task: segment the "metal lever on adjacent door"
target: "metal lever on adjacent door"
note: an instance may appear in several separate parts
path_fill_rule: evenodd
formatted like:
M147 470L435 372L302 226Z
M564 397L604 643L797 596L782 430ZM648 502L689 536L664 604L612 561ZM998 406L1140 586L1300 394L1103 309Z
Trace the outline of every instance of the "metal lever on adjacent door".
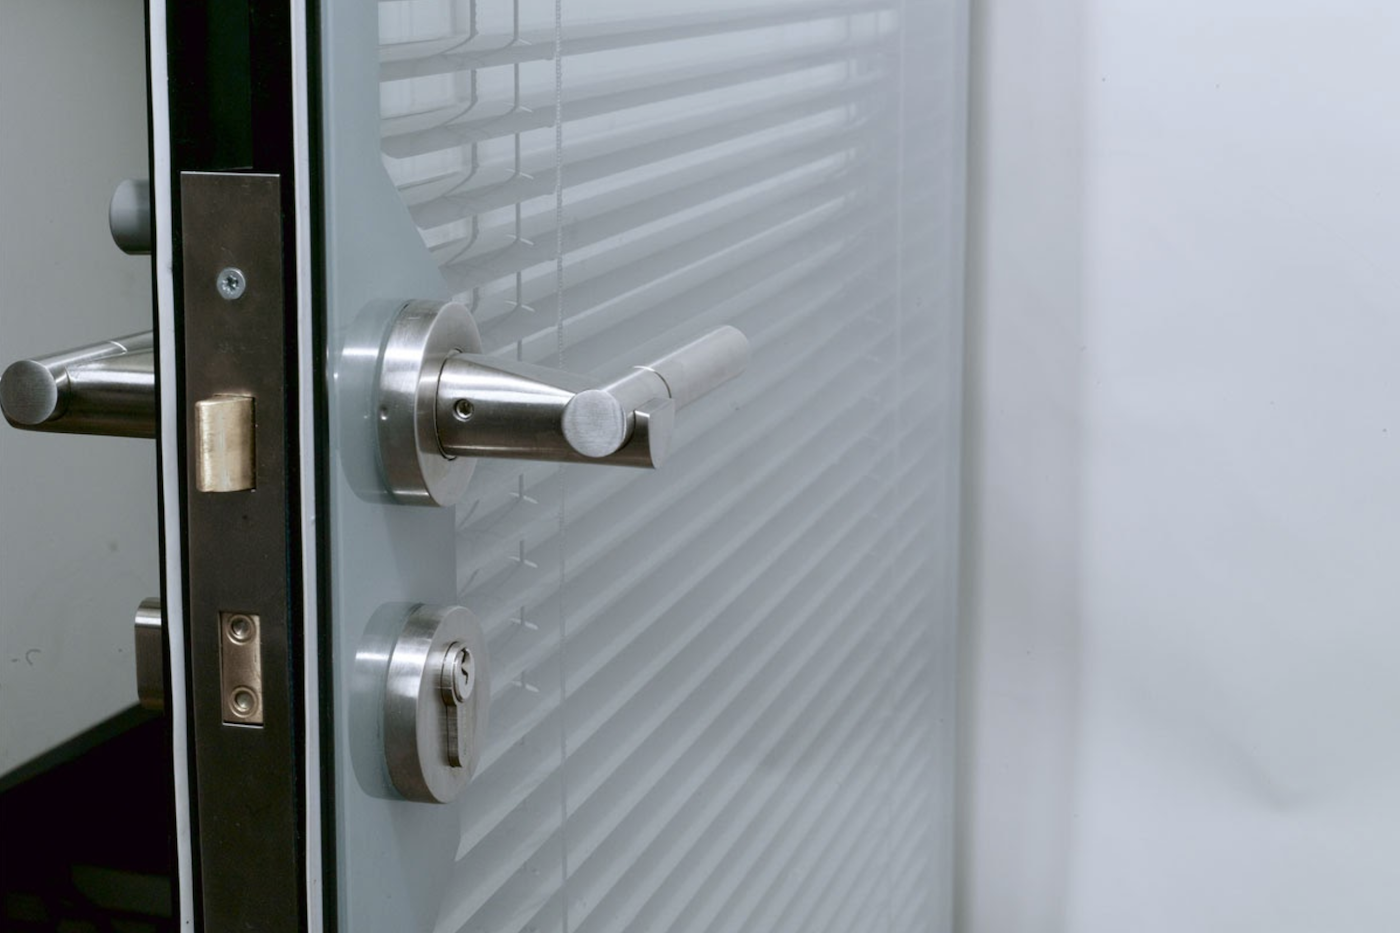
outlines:
M118 184L112 196L109 207L109 226L112 238L117 247L129 255L149 255L152 247L151 196L149 182L145 179L127 179Z
M156 400L153 334L149 331L11 364L0 377L0 410L11 425L21 429L47 432L153 438L156 432ZM131 255L150 253L152 234L149 183L143 179L127 179L118 185L110 201L109 220L112 238L119 248Z
M39 358L18 361L10 365L0 377L0 409L11 426L27 430L64 433L153 438L156 432L156 402L153 339L148 331Z
M140 706L155 712L163 712L165 708L163 658L164 620L162 602L158 596L142 600L134 618L134 639L137 692Z
M403 306L391 327L381 356L377 408L381 460L388 489L401 501L427 505L452 505L463 495L475 456L592 463L656 468L667 458L675 411L743 372L750 352L747 338L734 327L722 327L604 385L571 373L482 355L476 326L467 307L456 303L413 301Z

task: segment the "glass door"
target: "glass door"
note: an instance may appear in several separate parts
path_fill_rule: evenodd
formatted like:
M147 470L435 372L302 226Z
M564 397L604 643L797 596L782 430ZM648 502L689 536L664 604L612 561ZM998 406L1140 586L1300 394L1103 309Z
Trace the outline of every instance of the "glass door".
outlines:
M197 930L811 931L948 929L950 916L966 20L962 0L394 0L289 4L281 0L149 0L151 175L119 187L111 224L119 245L153 255L154 329L14 362L0 377L0 408L10 425L34 431L155 438L160 472L161 595L140 603L134 648L142 703L164 711L179 925Z
M323 750L325 917L343 931L947 930L950 920L966 10L961 0L388 0L323 4L312 20L309 157L314 228L310 257L327 369L319 445Z

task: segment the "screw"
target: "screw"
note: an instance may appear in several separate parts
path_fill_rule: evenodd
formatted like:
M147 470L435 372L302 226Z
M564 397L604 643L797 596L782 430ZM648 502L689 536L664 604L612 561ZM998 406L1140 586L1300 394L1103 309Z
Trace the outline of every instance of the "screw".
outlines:
M246 643L253 637L255 630L253 620L247 615L239 614L230 617L228 621L228 633L230 638L237 643Z
M239 687L234 690L231 697L231 706L237 715L245 717L250 716L256 708L256 695L248 687Z
M470 400L463 398L456 401L453 405L452 411L456 419L464 422L470 419L473 413L474 407Z
M219 272L216 281L218 292L225 300L232 301L239 299L244 293L246 289L246 280L244 275L238 268L228 267Z

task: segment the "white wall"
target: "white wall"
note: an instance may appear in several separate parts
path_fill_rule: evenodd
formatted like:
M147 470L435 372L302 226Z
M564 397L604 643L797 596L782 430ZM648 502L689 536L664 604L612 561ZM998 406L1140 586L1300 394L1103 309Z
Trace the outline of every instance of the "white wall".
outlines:
M10 361L151 328L150 263L118 252L107 231L107 202L120 179L147 175L144 21L140 0L5 0L0 6L0 368ZM0 421L0 776L136 701L131 622L140 599L158 594L155 448L152 441L21 433Z
M968 413L964 804L960 929L977 932L1375 931L1400 929L1400 6L1386 0L990 0L976 5Z

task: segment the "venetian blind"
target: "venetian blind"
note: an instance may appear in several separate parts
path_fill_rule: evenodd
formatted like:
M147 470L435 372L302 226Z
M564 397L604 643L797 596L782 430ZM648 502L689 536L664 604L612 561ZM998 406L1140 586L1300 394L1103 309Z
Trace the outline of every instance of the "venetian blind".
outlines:
M441 931L818 931L947 929L949 918L964 66L963 4L950 0L545 0L401 0L379 4L383 161L444 277L475 313L488 353L610 377L724 323L740 327L754 346L748 374L680 414L672 458L661 472L484 460L458 513L458 589L489 635L493 688L490 739L477 776L455 804L463 831L434 924Z

